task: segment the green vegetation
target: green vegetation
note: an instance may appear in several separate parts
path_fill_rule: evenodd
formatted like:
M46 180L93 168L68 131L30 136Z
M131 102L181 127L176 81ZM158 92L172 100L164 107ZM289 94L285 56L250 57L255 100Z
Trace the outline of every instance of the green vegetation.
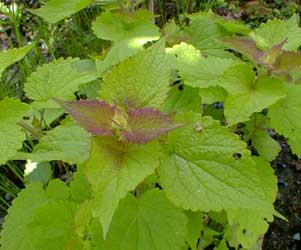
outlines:
M165 250L238 249L253 250L260 249L260 240L275 217L286 220L273 206L277 192L277 179L269 163L277 157L281 149L277 140L269 134L273 131L286 138L294 154L300 158L301 111L300 104L301 30L297 13L286 19L274 18L259 25L217 15L209 9L229 5L224 1L176 1L174 14L167 13L166 2L70 0L66 1L51 0L30 3L31 7L18 3L0 4L3 15L3 49L0 54L0 136L0 167L12 173L0 173L0 192L16 197L11 204L4 197L0 200L3 211L9 206L0 236L1 250L103 250Z

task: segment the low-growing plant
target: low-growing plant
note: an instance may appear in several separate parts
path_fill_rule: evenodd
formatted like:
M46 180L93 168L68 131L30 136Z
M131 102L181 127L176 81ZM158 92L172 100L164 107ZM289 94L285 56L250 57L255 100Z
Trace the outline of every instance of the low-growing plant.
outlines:
M21 191L9 209L1 233L1 250L103 250L164 250L205 249L210 246L217 250L230 249L260 249L261 238L274 216L286 219L273 208L277 190L277 180L269 163L281 152L278 142L270 135L273 130L286 138L296 156L301 155L300 138L301 124L300 73L301 57L298 51L301 39L297 15L287 20L272 19L254 30L236 21L223 19L210 12L187 15L179 25L173 20L160 29L155 25L153 13L137 7L139 2L108 1L103 7L106 11L100 14L92 24L94 35L111 43L110 49L90 59L58 58L37 68L24 82L24 90L28 103L8 97L0 101L0 165L12 160L26 160L36 166L35 175L27 179L26 188ZM92 4L91 0L71 0L65 1L49 0L42 8L30 10L54 26L59 22ZM33 44L26 47L4 51L0 53L0 72L30 53ZM58 179L51 180L50 162L57 161L64 167L76 164L78 171L64 183Z

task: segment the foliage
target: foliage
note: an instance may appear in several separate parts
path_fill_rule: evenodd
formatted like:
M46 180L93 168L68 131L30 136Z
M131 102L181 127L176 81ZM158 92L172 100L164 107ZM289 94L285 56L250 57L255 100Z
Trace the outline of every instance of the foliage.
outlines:
M284 219L273 207L277 191L276 179L269 164L280 151L279 143L267 133L272 129L286 137L294 153L300 157L300 79L301 57L297 50L301 43L296 15L288 20L272 20L254 30L239 22L222 18L210 12L186 15L187 22L171 22L160 31L153 21L154 15L146 10L136 9L135 4L112 3L100 6L106 10L92 24L95 36L112 45L80 59L75 57L55 59L38 67L29 75L24 83L23 101L12 98L0 100L0 164L7 164L12 160L30 160L36 162L37 168L27 180L26 186L19 194L9 209L1 233L0 243L3 250L70 249L96 250L109 249L165 250L204 249L209 246L219 249L258 249L258 240L266 231L274 215ZM54 26L92 3L92 1L63 1L49 0L42 8L30 10ZM22 59L32 46L0 53L1 70ZM51 164L66 167L77 166L78 170L74 176L67 176L67 183L55 179L50 181ZM247 148L249 144L255 149L253 153ZM242 136L235 134L239 129Z

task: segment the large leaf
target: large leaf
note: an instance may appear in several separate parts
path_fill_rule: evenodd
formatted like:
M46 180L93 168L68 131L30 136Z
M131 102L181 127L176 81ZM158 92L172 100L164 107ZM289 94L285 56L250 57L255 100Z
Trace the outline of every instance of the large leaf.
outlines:
M272 204L265 200L264 188L261 184L256 168L255 162L250 158L250 152L246 150L246 146L237 136L230 132L225 128L220 126L218 122L208 117L203 118L197 114L188 113L178 115L176 121L186 123L186 126L169 133L166 147L168 151L161 163L159 170L160 181L168 197L176 204L186 209L206 211L219 211L223 209L254 208L260 207L263 211L273 211Z
M290 145L293 152L299 156L301 156L301 112L300 108L301 104L301 97L300 99L301 91L301 85L284 85L287 97L281 100L271 107L269 111L269 116L271 119L271 126L279 133L283 135L288 138L288 142Z
M260 77L256 80L253 74L253 77L249 79L247 91L233 95L229 95L226 99L225 104L225 115L227 119L229 125L231 125L248 120L251 114L255 112L259 112L275 103L282 98L286 96L282 86L282 81L275 78L267 77ZM246 84L244 81L242 84Z
M3 51L1 51L0 56L0 77L6 68L7 67L16 62L20 60L32 49L33 45L28 45L21 48L16 48Z
M186 231L185 225L187 222L186 216L167 199L163 191L156 190L152 190L145 193L138 199L129 194L120 204L113 219L108 236L107 242L105 242L105 249L116 250L179 250L185 245L184 238Z
M145 145L139 145L131 144L127 145L110 138L94 138L93 141L91 155L90 159L85 163L84 170L88 178L88 180L92 188L94 199L93 211L94 217L98 217L102 225L104 234L105 236L108 231L111 221L113 215L118 206L120 199L124 198L128 192L132 190L148 176L152 174L159 165L160 149L160 144L156 141L151 142Z
M247 249L257 249L258 238L264 234L267 230L269 226L268 222L273 220L273 214L264 212L259 208L248 209L228 210L227 213L228 221L230 225L225 234L229 241L231 245L236 247L240 244ZM260 158L256 156L255 160L257 164L257 172L262 186L265 194L266 200L272 203L274 202L276 197L277 191L277 179L273 172L273 170L267 162Z
M170 57L173 62L173 67L178 70L181 77L184 81L185 84L194 87L206 88L206 87L218 85L221 81L221 78L226 70L235 63L232 59L220 58L211 56L203 57L200 52L194 47L185 43L181 43L180 45L176 45L171 49L167 52L175 57Z
M55 160L61 160L68 163L72 164L77 163L82 163L89 158L90 143L90 139L88 134L81 128L77 126L59 126L49 132L41 139L39 144L35 147L32 153L19 153L13 158L18 159L30 159L39 162Z
M107 74L106 73L100 94L102 98L112 103L116 103L122 106L133 108L145 107L146 106L159 108L165 99L169 88L169 77L170 69L167 58L165 54L165 42L162 40L146 50L140 52L132 58L127 59L113 69Z
M17 150L22 147L22 143L25 139L25 133L21 131L21 127L17 125L17 122L21 120L24 114L29 110L29 106L17 100L11 99L5 99L0 101L0 136L1 140L0 149L0 165L3 164L17 153Z
M260 27L255 30L251 35L255 42L258 47L266 50L271 48L275 45L283 41L287 38L287 43L283 45L283 50L296 51L301 44L301 30L298 26L298 18L296 14L288 20L281 20L276 18L260 25Z
M32 250L32 243L29 236L30 236L27 227L33 220L33 217L36 209L47 201L47 197L44 192L41 184L37 182L36 183L30 184L27 188L20 192L17 198L13 202L12 206L8 210L8 214L5 218L5 222L2 229L1 234L1 249L10 250Z
M152 13L146 10L140 10L130 13L118 13L106 12L97 17L93 25L93 29L96 36L102 39L109 40L114 42L118 42L122 40L130 40L135 41L139 44L142 40L145 43L150 40L157 40L160 34L158 28L152 21L153 17Z
M68 17L85 8L93 2L93 0L63 0L65 1L59 0L49 0L45 5L38 9L31 9L30 12L39 16L45 20L49 23L53 24L58 22Z
M36 72L32 73L25 84L25 90L26 94L30 99L35 100L35 104L43 108L50 107L48 108L58 107L52 100L54 97L62 99L70 99L74 98L74 93L78 88L80 84L89 82L94 80L98 78L96 67L94 62L90 60L81 60L77 58L71 59L73 58L63 59L62 58L49 64L45 64L38 68Z
M82 250L82 244L81 240L76 233L75 223L74 218L78 209L77 204L69 201L63 201L53 200L44 204L36 209L33 220L28 226L28 229L30 236L31 241L33 245L33 249L37 249L52 250L63 249Z

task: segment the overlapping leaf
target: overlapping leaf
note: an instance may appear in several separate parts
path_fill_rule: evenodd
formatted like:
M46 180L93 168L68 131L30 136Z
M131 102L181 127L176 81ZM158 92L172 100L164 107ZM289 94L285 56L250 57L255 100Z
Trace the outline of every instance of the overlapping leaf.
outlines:
M256 80L254 74L253 77L249 79L247 90L244 92L233 95L229 95L226 99L225 104L225 115L230 126L231 125L248 120L251 114L255 112L259 112L275 103L282 98L286 96L285 92L282 87L282 81L275 78L265 77L261 77Z
M0 135L1 139L0 150L0 165L3 164L17 153L17 150L21 148L22 143L25 139L25 132L21 131L21 127L17 124L22 118L29 109L29 106L17 100L11 99L5 99L0 101Z
M89 132L94 135L103 136L110 136L114 135L114 128L112 127L112 123L114 119L115 114L117 111L116 107L110 105L104 101L94 100L83 100L67 102L56 100L59 104L63 106L65 110L67 110L70 115L74 118L79 125Z
M93 216L99 218L103 228L104 236L108 231L112 217L118 206L120 200L125 197L128 192L132 190L149 175L153 174L159 164L160 150L160 146L158 142L154 141L144 145L129 144L127 145L117 141L113 138L94 138L93 141L91 155L90 159L85 164L85 172L92 189L94 198L93 205Z
M107 74L105 75L104 80L100 94L103 99L111 103L113 103L130 108L151 107L159 108L167 96L169 88L169 78L170 68L165 52L165 42L162 40L146 50L140 52L131 58L127 59L114 68Z
M39 162L55 160L61 160L68 163L72 164L77 163L82 163L89 158L90 143L90 139L88 134L81 128L77 126L59 126L49 132L43 137L41 139L38 145L34 149L32 153L19 153L13 158L20 159L30 159Z
M301 155L301 148L300 144L301 140L301 113L300 109L301 101L300 95L301 95L301 85L286 85L284 86L287 97L281 100L271 107L269 111L269 116L271 119L271 126L279 133L283 135L288 138L288 142L291 147L292 151L299 156Z
M108 236L107 242L105 242L105 249L116 250L179 250L185 246L184 237L186 233L186 228L185 228L187 221L185 214L175 207L166 197L163 191L154 190L143 193L139 200L129 194L121 203L114 216Z
M261 24L259 28L258 28L250 35L256 43L257 47L261 48L265 50L272 48L274 45L278 44L287 38L287 43L283 46L283 50L296 51L301 44L301 29L298 25L298 19L297 15L293 15L289 20L281 20L276 18L272 20L269 20L265 23Z
M142 109L131 110L128 112L128 116L127 127L121 131L121 135L124 137L127 142L131 142L141 144L145 143L153 139L157 138L161 135L166 134L170 131L175 129L181 126L181 124L174 124L171 118L165 114L157 110L150 108L140 108Z
M31 9L30 12L39 16L49 23L54 24L68 17L85 8L93 2L93 0L63 0L65 1L57 0L49 0L45 5L38 9Z
M219 211L223 209L256 208L260 207L264 211L273 212L273 208L269 201L265 199L264 188L261 184L256 168L256 164L250 157L250 152L245 148L246 146L239 138L208 117L202 118L199 114L187 114L177 115L176 122L190 122L190 124L173 132L169 133L167 144L168 155L162 162L159 169L160 181L168 197L176 204L186 209L206 211Z
M49 64L45 64L37 69L27 80L25 84L25 90L26 94L30 99L35 100L35 104L41 108L52 108L57 106L52 100L53 97L64 99L70 99L74 98L74 93L78 88L79 84L86 83L94 80L98 78L96 67L94 62L90 60L81 60L77 58L69 58L67 59L60 59Z

